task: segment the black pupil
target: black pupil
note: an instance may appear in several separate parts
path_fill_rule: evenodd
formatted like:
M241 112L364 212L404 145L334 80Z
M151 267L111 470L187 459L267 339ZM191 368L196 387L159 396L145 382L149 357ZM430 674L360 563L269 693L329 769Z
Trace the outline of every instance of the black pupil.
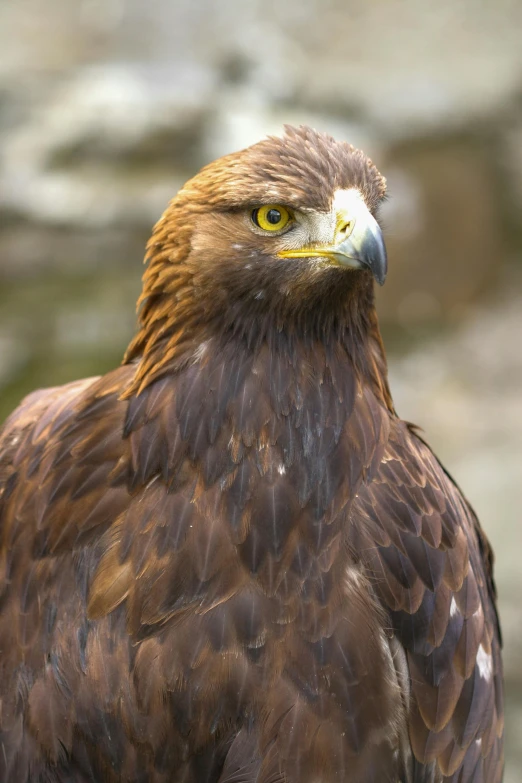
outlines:
M281 221L282 217L280 211L276 209L270 209L266 215L266 219L270 224L275 225Z

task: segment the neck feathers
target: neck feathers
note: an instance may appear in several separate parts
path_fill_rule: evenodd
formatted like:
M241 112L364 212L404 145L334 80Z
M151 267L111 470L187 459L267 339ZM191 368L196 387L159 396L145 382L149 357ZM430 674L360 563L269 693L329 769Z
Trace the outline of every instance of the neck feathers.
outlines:
M254 364L257 356L268 352L276 362L287 362L290 368L301 357L315 355L337 357L336 362L348 373L355 373L391 411L393 407L388 385L386 361L374 305L373 286L370 276L346 274L341 278L325 274L323 282L317 285L310 296L296 306L295 301L268 296L260 300L244 297L234 300L217 280L205 281L199 273L197 258L191 253L192 213L187 212L187 205L176 199L156 226L147 248L146 259L148 266L143 278L143 291L138 302L139 328L124 357L124 363L136 362L135 376L123 395L126 399L140 394L157 380L178 373L191 364L203 367L209 360L204 354L211 350L223 364L226 355L243 357L244 368Z

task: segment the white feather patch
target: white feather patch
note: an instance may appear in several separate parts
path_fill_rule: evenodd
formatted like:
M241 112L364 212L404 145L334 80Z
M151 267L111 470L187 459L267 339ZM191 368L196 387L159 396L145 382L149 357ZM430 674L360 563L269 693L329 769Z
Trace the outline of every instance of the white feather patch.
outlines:
M492 658L491 654L486 652L481 644L478 649L478 651L476 659L476 663L478 667L480 676L487 681L491 679L493 671L493 665Z

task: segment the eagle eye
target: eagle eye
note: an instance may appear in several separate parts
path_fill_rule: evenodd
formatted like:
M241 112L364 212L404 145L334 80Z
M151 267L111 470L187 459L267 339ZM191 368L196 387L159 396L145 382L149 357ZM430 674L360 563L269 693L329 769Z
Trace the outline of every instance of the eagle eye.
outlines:
M256 226L266 231L274 232L282 230L289 222L292 217L288 209L280 205L267 205L254 209L252 213L252 220Z

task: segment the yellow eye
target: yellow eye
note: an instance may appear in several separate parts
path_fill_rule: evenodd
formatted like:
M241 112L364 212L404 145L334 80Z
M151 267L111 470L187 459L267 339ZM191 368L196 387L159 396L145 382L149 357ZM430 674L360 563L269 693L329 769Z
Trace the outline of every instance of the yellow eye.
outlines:
M252 219L255 225L264 230L273 232L282 230L288 223L291 219L291 215L288 209L280 205L266 205L255 209L252 213Z

